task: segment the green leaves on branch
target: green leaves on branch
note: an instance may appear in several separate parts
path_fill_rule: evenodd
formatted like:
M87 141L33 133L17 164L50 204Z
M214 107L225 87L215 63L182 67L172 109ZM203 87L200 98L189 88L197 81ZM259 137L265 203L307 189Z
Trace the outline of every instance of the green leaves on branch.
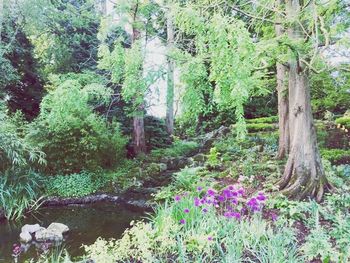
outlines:
M258 86L260 79L263 76L255 70L259 61L256 56L255 45L242 21L224 15L219 11L214 13L210 13L203 9L196 9L192 6L188 6L184 8L177 7L174 13L176 25L183 34L190 35L193 39L193 49L187 51L192 55L187 55L188 60L181 64L183 74L182 79L186 87L186 94L207 93L207 97L212 98L211 103L222 109L233 109L238 123L238 134L241 138L246 132L245 127L243 106L249 97ZM207 101L201 104L201 96L191 96L184 99L184 103L192 106L185 108L191 108L190 114L196 115L200 112L205 113L209 106ZM192 69L190 72L188 68Z

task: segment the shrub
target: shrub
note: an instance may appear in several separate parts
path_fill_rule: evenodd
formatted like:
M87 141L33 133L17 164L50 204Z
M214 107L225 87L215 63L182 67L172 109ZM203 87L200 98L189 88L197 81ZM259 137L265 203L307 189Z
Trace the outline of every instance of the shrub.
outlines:
M168 148L162 149L158 149L151 151L151 157L155 158L170 157L174 157L185 156L190 154L194 152L198 147L198 143L191 141L185 141L177 140Z
M164 148L171 144L171 137L170 139L168 132L167 134L166 128L165 121L161 119L159 119L153 116L146 116L144 120L145 125L144 130L145 128L145 136L147 149L150 150L157 148Z
M256 132L269 131L273 131L277 129L277 126L273 124L267 123L247 123L246 127L249 133L250 132Z
M125 152L126 139L121 134L118 123L107 123L106 120L93 111L95 106L108 102L111 91L100 84L96 83L87 84L85 82L89 80L84 74L81 79L69 79L60 84L53 81L54 88L44 98L41 105L41 111L39 117L31 124L29 133L27 139L36 144L46 153L47 162L47 166L45 170L48 173L71 173L78 172L82 170L96 170L101 167L106 168L113 167L119 160L123 159Z
M268 117L264 117L252 119L246 119L246 122L249 123L256 123L254 124L263 123L277 123L278 121L278 116L272 116Z
M94 193L98 190L105 185L106 181L103 177L98 177L94 174L89 173L85 172L80 173L67 175L59 175L54 177L50 177L45 184L46 192L47 194L52 196L69 197L82 197Z
M338 149L321 149L321 156L326 159L330 161L333 164L345 164L350 162L350 150Z
M338 118L334 121L338 124L344 126L348 129L350 129L350 117L345 116L343 117Z
M23 116L18 113L11 117L7 116L4 105L0 102L0 146L0 172L4 172L5 170L14 168L23 167L30 165L36 162L40 164L45 164L45 154L36 147L31 144L23 138L23 133L26 128L23 120Z
M39 194L41 190L40 186L43 180L39 175L31 171L19 170L16 171L12 170L7 170L2 176L0 173L0 209L4 210L5 217L10 220L14 219L18 219L24 215L24 213L30 210L38 208L39 204Z

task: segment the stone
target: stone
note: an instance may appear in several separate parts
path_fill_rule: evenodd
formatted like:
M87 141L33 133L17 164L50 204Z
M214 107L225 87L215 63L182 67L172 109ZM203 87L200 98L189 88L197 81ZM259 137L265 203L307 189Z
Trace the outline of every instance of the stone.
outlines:
M167 166L166 163L161 163L159 164L160 172L163 172L167 170Z
M53 229L44 229L40 230L35 233L35 237L36 241L41 242L51 241L54 242L59 242L63 241L63 237L62 232L56 231Z
M32 239L32 237L30 233L28 232L21 232L20 235L20 241L24 243L29 243Z
M193 160L197 162L205 162L207 157L203 154L200 153L198 154L194 156L193 155Z
M41 226L38 224L31 225L29 224L25 224L21 229L21 231L22 233L27 232L31 234L35 233L36 232L41 229Z
M51 223L47 229L48 230L63 234L64 233L65 233L69 231L69 227L64 224L60 223L54 223L56 222L52 223Z

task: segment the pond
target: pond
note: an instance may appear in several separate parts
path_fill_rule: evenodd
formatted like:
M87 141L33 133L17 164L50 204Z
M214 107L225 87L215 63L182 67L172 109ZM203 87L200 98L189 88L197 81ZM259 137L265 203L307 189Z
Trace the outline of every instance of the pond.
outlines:
M83 254L82 244L90 245L99 237L108 238L119 238L127 227L129 227L132 220L139 219L146 214L141 211L132 211L120 204L106 203L96 203L87 205L81 206L49 207L42 208L37 212L31 214L20 222L10 222L4 221L0 222L0 262L9 263L14 262L12 256L12 247L15 243L19 244L19 235L21 231L21 227L25 224L33 224L37 223L47 228L50 223L55 222L66 224L70 229L63 244L71 256L75 257ZM26 259L35 257L37 254L36 247L32 245L27 252L21 254L18 262L22 262Z

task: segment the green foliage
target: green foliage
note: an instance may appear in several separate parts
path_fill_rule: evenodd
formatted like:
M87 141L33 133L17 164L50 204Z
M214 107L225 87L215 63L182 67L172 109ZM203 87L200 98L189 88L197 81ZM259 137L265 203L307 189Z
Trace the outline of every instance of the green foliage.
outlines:
M78 172L85 169L90 170L95 170L101 167L106 168L115 166L124 156L125 152L126 139L120 132L118 123L114 122L110 123L94 112L94 107L108 102L110 97L111 91L100 84L91 81L100 79L84 74L78 74L73 78L69 78L60 83L60 78L53 79L52 86L48 94L44 98L41 105L41 111L39 116L30 126L30 130L27 139L37 145L46 153L47 159L47 166L45 171L50 173L61 172L67 173Z
M21 115L16 113L13 117L9 117L6 113L4 105L0 101L0 142L1 140L0 149L0 173L8 169L22 168L35 163L41 165L45 164L45 154L38 149L38 147L34 146L23 138L23 134L25 134L26 126Z
M220 164L220 160L218 159L219 155L218 150L217 151L216 147L212 147L209 152L208 156L207 161L206 163L211 167L216 167Z
M154 158L159 159L163 157L176 157L185 156L190 154L194 152L198 149L198 143L197 143L193 141L189 141L175 140L175 142L168 148L160 149L156 149L151 151L151 158Z
M269 117L264 117L252 119L247 119L246 121L247 123L260 124L260 123L262 124L266 124L277 123L278 121L278 116L271 116Z
M106 184L106 178L91 173L85 172L79 172L81 173L66 175L57 175L54 177L49 177L45 185L45 190L47 194L51 196L70 197L82 197L91 194L95 193L97 191Z
M350 117L348 117L344 116L344 117L337 118L335 121L335 123L345 126L348 129L350 129Z
M190 93L192 96L185 96L190 102L188 107L190 115L194 115L211 109L214 101L222 109L233 109L236 117L238 130L237 135L241 137L245 134L244 110L243 106L249 96L255 93L263 93L263 88L258 88L258 83L261 76L260 72L254 71L254 65L258 62L254 56L256 48L245 27L243 22L232 17L225 16L220 10L220 5L218 11L213 13L203 7L192 5L189 3L183 7L178 7L174 9L175 24L180 30L181 34L193 36L195 50L180 52L175 57L183 69L182 73L183 81L186 87L186 94ZM197 119L195 115L192 119Z
M246 126L248 132L256 132L269 131L273 131L277 129L277 126L275 124L265 123L248 123Z
M10 220L16 220L20 218L27 212L30 210L34 210L38 208L40 204L39 194L41 190L41 186L43 181L42 177L32 171L18 170L15 172L12 170L7 170L4 174L0 174L0 209L3 209L6 218Z
M153 116L145 116L144 121L145 136L147 148L150 150L157 148L164 148L171 144L171 139L168 134L166 128L165 121L161 119L159 119Z
M126 231L120 240L108 240L99 239L92 245L84 247L88 257L96 261L113 262L117 261L128 262L136 261L149 262L167 262L171 261L182 262L239 262L245 259L262 262L301 262L301 258L297 254L295 236L292 230L281 221L274 227L270 226L267 222L257 217L247 220L238 221L225 218L216 214L215 209L209 209L207 213L203 213L193 205L191 197L183 197L182 202L168 203L159 207L148 223L141 221L132 224L131 228ZM186 216L186 225L179 224L179 220L183 218L183 211L188 207L190 211Z
M90 0L83 1L67 0L69 1L61 0L50 2L43 0L25 0L21 5L21 10L27 21L26 26L26 31L35 47L35 54L42 66L41 68L42 74L46 77L50 74L60 74L70 72L80 72L84 69L95 69L96 67L98 42L97 35L100 17L94 1Z
M311 101L314 114L318 117L323 117L323 115L327 110L335 114L343 114L346 110L350 108L350 93L347 91L350 87L350 74L347 72L339 71L335 73L324 71L322 73L316 74L311 74L310 82L312 99Z
M345 164L349 162L350 158L350 150L340 149L321 149L321 156L326 159L328 160L333 164Z

